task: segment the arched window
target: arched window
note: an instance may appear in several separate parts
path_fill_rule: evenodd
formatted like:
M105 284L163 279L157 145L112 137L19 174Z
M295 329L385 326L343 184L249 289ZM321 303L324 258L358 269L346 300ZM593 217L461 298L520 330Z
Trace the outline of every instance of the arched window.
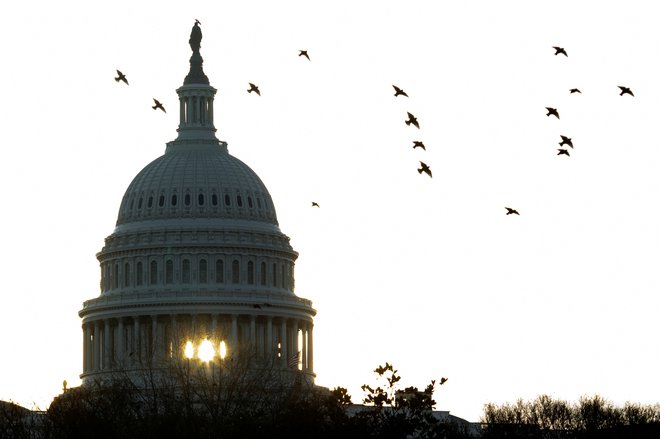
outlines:
M229 195L227 193L224 198L225 202L226 207L231 205L231 199Z
M182 283L190 283L191 278L190 273L190 260L185 258L182 262Z
M187 207L188 206L191 204L191 198L190 194L186 194L184 198L184 203Z
M212 204L213 206L217 206L218 202L218 198L217 194L213 194L212 197Z
M277 265L278 264L274 263L272 265L272 286L275 287L277 286Z
M157 263L156 261L151 261L150 266L150 285L156 285L158 280L158 276Z
M171 204L172 206L176 206L177 204L177 195L175 194L174 193L171 197Z
M242 207L243 203L242 202L242 198L239 194L237 197L237 203L238 207Z
M118 268L118 264L114 264L113 271L113 288L118 288L119 280Z
M267 282L266 263L264 262L262 262L260 268L260 284L264 286L265 286Z
M160 195L159 197L159 201L158 203L159 207L163 207L164 205L165 200L165 196L164 195Z
M223 283L224 281L224 264L222 259L218 259L216 260L215 269L215 278L216 283Z
M248 200L248 204L249 208L253 208L253 202L251 197L249 195L247 199Z
M202 283L207 283L207 263L206 259L201 259L199 262L199 282Z
M201 192L199 195L198 193L198 205L203 206L204 204L204 196Z
M141 261L138 261L136 265L136 285L139 286L143 285L143 265Z
M282 264L281 267L281 278L282 288L286 288L287 287L286 268L285 264Z
M240 265L238 260L233 260L232 265L232 283L236 284L240 282Z
M173 262L171 259L166 261L165 272L165 283L168 284L172 284L173 282Z
M247 283L252 285L252 283L253 285L255 280L254 277L254 265L253 261L248 261L247 268Z
M153 196L150 196L148 199L147 207L150 208L153 206Z
M125 263L124 270L124 287L128 287L130 283L130 267L129 263Z

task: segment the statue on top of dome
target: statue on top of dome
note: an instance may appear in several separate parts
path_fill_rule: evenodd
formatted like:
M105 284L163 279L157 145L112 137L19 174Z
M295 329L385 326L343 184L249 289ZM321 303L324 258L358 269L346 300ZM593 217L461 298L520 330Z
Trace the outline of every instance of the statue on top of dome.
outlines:
M201 23L196 19L190 35L189 43L193 52L199 52L201 45L202 34L200 26Z

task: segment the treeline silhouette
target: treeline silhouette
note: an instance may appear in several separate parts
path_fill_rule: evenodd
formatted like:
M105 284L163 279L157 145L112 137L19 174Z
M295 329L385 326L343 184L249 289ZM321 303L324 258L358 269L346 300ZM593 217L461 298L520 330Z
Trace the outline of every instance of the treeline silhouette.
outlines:
M497 405L490 403L485 405L482 420L484 438L601 438L660 438L660 404L648 405L627 402L623 407L616 406L611 402L598 395L581 397L578 402L571 402L555 399L547 395L542 395L531 401L519 400L512 404Z
M37 414L8 403L0 406L0 437L54 439L80 437L92 437L96 439L125 438L317 438L437 438L467 438L469 422L463 424L442 420L435 416L433 394L436 388L434 380L422 390L415 387L398 388L400 377L392 366L387 364L376 369L376 384L362 386L365 393L362 405L353 404L348 391L340 386L332 390L311 385L303 379L277 379L278 369L262 370L257 376L241 370L198 368L180 369L181 373L169 374L166 380L151 371L145 375L147 386L135 386L135 377L119 376L111 382L92 384L70 389L56 398L45 412Z

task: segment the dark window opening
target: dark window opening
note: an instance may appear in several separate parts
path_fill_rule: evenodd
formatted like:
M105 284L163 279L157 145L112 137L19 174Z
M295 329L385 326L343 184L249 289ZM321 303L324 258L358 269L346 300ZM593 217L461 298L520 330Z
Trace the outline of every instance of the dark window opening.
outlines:
M168 284L172 284L173 282L173 261L171 260L167 260L166 262L165 283Z
M154 285L157 284L157 265L156 261L151 261L150 266L150 285Z
M153 196L151 196L148 198L148 202L147 207L150 208L153 206Z
M199 194L198 197L198 204L201 206L205 205L204 204L204 196L203 194Z
M219 259L217 260L216 261L216 271L215 275L216 279L216 283L223 283L224 281L224 265L223 260Z
M191 279L190 272L191 272L190 268L190 260L186 259L185 258L182 262L182 282L185 283L190 283Z
M238 207L242 207L242 205L243 205L241 196L239 196L241 195L237 196L237 203Z
M172 194L171 200L171 204L172 206L176 206L177 204L177 196L175 193L173 196Z
M212 205L216 206L218 203L218 198L217 194L213 194L212 197Z
M137 262L136 267L136 285L141 286L143 283L143 266L142 262Z
M184 204L187 206L189 206L191 202L191 198L190 194L186 194L184 200Z
M267 276L266 269L266 263L264 262L261 263L260 276L260 281L261 285L266 285L266 280Z
M249 195L248 198L248 204L249 208L253 208L253 202L251 197Z
M240 279L240 268L239 261L235 259L232 263L232 283L236 284L239 283Z
M231 202L230 196L229 195L225 195L224 200L225 198L225 205L230 206Z
M249 261L247 267L247 283L250 284L254 284L254 263L251 261Z
M199 282L202 283L207 283L207 262L204 258L199 261Z

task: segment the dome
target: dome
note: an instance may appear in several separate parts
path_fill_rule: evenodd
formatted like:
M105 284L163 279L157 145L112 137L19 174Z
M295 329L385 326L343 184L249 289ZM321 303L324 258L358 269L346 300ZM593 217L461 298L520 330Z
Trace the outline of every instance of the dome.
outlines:
M228 221L245 220L268 224L278 228L276 214L270 194L258 175L247 165L227 152L226 142L204 142L193 146L185 142L170 142L164 154L147 165L133 180L126 191L119 210L116 232L147 226L183 223L187 219L204 219L210 225L221 226Z

